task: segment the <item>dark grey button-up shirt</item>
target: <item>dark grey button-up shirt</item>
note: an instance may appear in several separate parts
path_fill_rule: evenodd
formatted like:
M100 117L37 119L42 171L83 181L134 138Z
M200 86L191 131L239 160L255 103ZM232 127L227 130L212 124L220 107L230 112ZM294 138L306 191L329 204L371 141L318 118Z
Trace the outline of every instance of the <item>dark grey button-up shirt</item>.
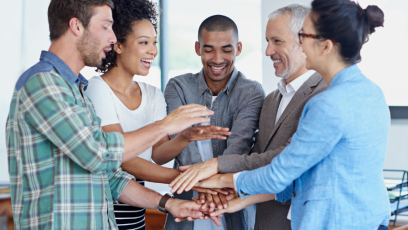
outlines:
M213 110L214 114L211 118L210 124L223 127L228 127L232 133L227 140L212 140L212 146L214 157L222 155L239 154L249 154L253 143L253 135L258 126L260 112L265 95L262 86L258 82L248 79L240 72L234 68L232 75L226 86L218 95L213 103L212 98L213 94L206 84L203 71L195 74L186 74L170 79L165 89L164 94L167 105L167 112L169 113L180 106L194 103L204 105ZM192 142L176 157L175 168L181 165L188 165L202 162L196 143ZM228 230L245 230L241 211L236 213L225 215ZM168 215L165 228L169 230L178 229L193 229L193 222L189 222L175 223L172 216ZM178 198L191 200L192 196L192 192L177 195Z

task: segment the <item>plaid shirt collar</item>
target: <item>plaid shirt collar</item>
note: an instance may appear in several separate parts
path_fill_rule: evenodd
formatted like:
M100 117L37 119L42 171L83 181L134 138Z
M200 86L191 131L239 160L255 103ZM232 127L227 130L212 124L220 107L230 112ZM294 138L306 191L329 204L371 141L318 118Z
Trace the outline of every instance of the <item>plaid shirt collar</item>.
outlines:
M42 51L40 59L41 61L45 61L53 65L60 75L66 79L70 84L74 84L78 85L82 84L85 85L84 90L86 90L88 84L88 80L83 77L81 73L77 77L64 61L61 60L58 56L51 52L47 51Z

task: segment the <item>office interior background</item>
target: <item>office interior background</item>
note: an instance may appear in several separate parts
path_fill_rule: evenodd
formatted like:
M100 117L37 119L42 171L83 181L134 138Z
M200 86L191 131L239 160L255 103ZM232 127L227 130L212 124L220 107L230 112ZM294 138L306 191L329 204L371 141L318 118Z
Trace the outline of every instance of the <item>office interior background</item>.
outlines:
M160 55L156 58L148 76L135 76L135 80L149 83L163 90L168 79L189 72L197 72L201 70L201 59L195 54L194 44L197 39L197 33L200 23L209 16L216 14L223 14L233 19L238 26L240 39L243 45L243 51L236 61L236 68L245 74L247 78L259 81L267 94L277 89L277 83L280 79L275 76L272 61L264 55L266 49L265 32L268 14L276 9L292 3L299 3L310 4L311 0L288 0L284 1L272 0L154 0L162 6L161 24L159 32L159 45ZM408 170L408 75L406 70L408 49L408 0L359 0L360 5L364 8L368 5L378 5L385 13L385 28L379 28L362 50L362 62L358 64L364 74L378 85L383 91L392 113L391 127L387 152L384 169L395 169ZM47 17L47 11L50 0L0 0L0 25L2 25L0 40L1 47L0 62L0 124L3 128L0 134L0 182L9 181L5 135L5 124L9 110L9 106L15 83L20 75L27 69L38 61L41 50L47 50L50 44ZM164 192L169 190L167 185L149 183L147 186L159 192ZM97 75L93 68L86 67L80 72L87 78ZM172 168L172 162L165 165Z

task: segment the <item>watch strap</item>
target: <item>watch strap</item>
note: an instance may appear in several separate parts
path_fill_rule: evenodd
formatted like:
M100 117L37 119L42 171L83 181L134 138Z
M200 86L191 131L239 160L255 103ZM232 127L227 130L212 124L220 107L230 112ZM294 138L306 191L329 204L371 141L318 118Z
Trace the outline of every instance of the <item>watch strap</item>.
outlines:
M168 212L165 208L165 204L167 203L168 199L172 198L174 197L169 194L165 194L161 199L159 202L159 211L161 211L165 213L169 213Z

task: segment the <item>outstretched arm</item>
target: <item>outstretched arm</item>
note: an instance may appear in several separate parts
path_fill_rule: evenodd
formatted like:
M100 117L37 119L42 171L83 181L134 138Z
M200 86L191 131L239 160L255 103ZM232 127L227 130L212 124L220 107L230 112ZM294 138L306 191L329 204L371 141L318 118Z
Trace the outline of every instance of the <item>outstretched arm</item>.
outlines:
M210 116L214 113L203 106L195 104L189 104L191 105L180 106L172 112L165 118L162 120L146 126L136 131L125 133L123 134L124 140L124 152L122 162L125 162L137 156L155 144L166 136L178 133L190 127L195 124L208 122L210 119L204 117Z
M185 148L193 141L198 141L210 139L215 139L226 140L228 136L232 134L229 132L229 128L225 128L216 126L209 125L211 126L206 126L190 127L185 130L181 132L174 138L170 140L168 136L164 137L163 139L153 146L152 158L156 163L161 165L166 163L175 158Z
M181 173L178 170L161 166L151 162L139 157L138 157L122 164L121 168L127 172L133 175L138 179L151 182L168 184Z
M296 132L292 137L291 144L286 147L279 155L272 160L271 164L255 170L243 172L238 178L236 182L237 190L239 194L247 194L252 195L270 193L278 193L282 191L305 172L317 164L327 172L331 172L330 164L325 164L324 160L333 150L344 134L344 125L342 111L337 105L334 100L318 95L308 101L304 109Z
M133 175L139 179L152 182L169 184L173 180L181 173L178 170L169 168L162 167L153 163L138 157L121 164L122 169ZM124 132L120 124L113 124L111 125L103 126L103 130L108 133L111 132L119 132L123 134ZM194 136L194 134L190 134L192 138L200 138L206 135L207 131L202 135L197 133L198 137ZM173 142L173 143L167 146L173 146L177 144L177 142ZM171 142L165 136L164 141ZM228 136L228 131L224 133ZM219 127L212 127L217 129L221 127ZM159 144L164 142L162 140Z
M228 174L217 174L207 179L201 181L195 184L195 186L205 188L231 188L235 189L234 180L233 176L235 175L230 173Z
M159 183L163 183L168 184L181 173L178 170L169 168L163 167L141 158L137 157L124 163L122 163L121 168L127 172L133 175L137 178L142 180ZM105 133L112 132L119 132L123 134L124 132L120 124L113 124L102 127Z

